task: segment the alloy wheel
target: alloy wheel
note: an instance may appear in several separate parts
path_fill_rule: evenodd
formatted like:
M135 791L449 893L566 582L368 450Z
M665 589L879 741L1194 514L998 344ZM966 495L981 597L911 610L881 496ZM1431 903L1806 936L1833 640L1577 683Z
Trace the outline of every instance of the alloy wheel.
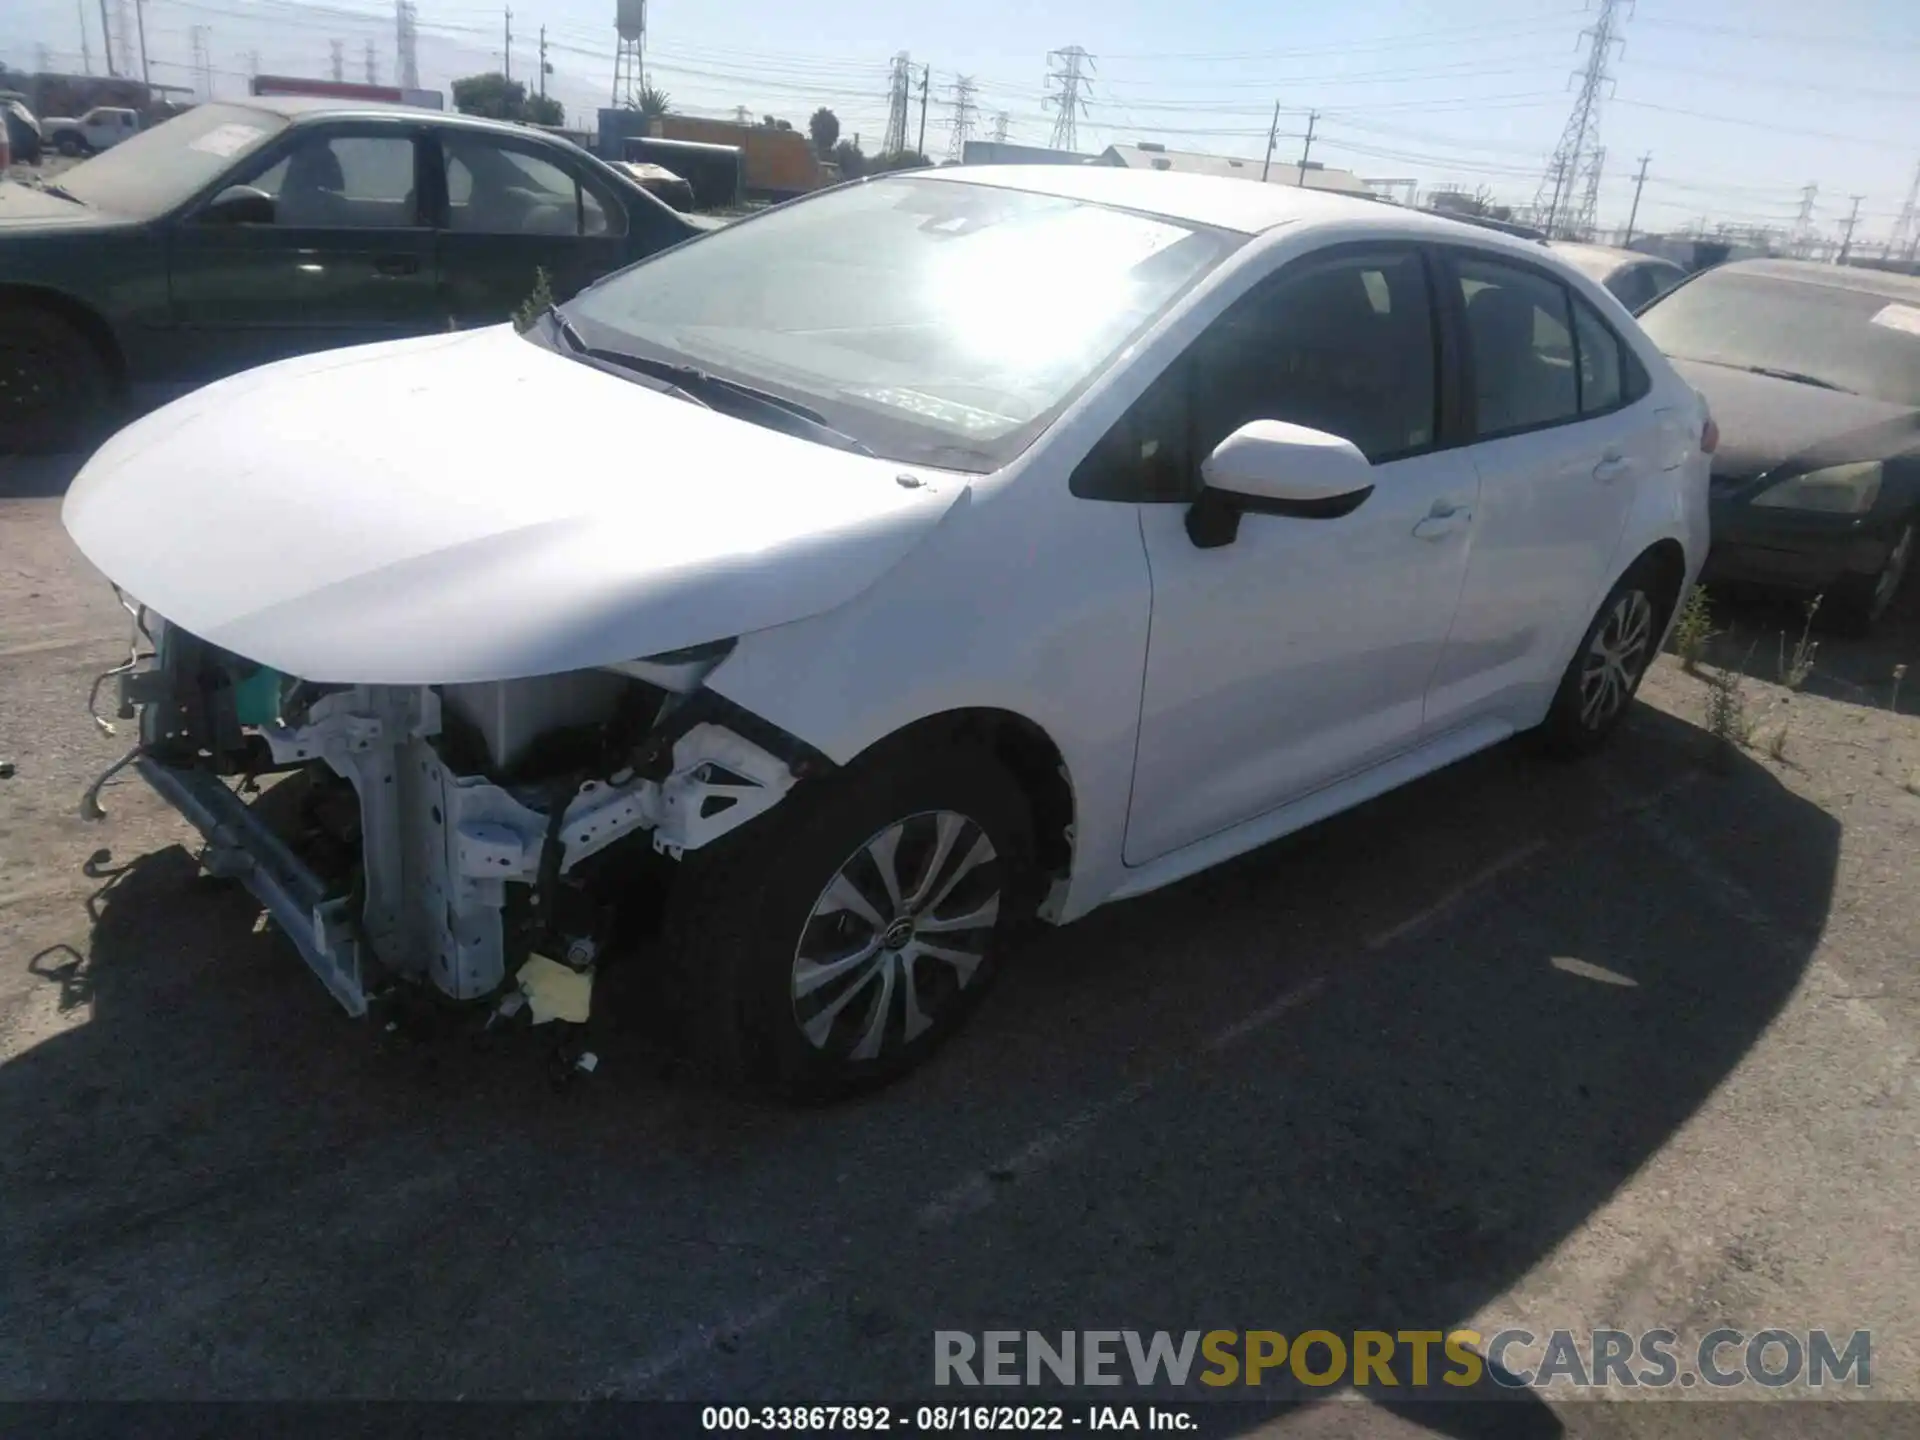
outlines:
M1645 592L1632 588L1618 597L1594 633L1582 665L1580 680L1580 720L1588 730L1599 731L1612 721L1625 706L1649 660L1652 642L1653 608Z
M900 1050L924 1034L958 1003L983 964L1001 910L1004 868L990 838L980 824L953 810L933 810L912 815L878 831L841 864L816 901L796 946L790 977L794 1019L812 1047L843 1061L870 1062Z

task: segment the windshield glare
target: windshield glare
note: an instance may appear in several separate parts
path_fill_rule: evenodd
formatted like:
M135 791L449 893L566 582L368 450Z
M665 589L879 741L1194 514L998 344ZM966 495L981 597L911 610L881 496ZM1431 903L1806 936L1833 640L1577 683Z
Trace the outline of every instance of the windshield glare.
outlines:
M596 342L692 363L806 402L881 455L974 471L994 468L1022 450L1109 360L1231 249L1232 239L1183 224L1058 197L947 180L899 177L846 187L708 235L594 286L567 309Z
M1637 318L1663 352L1678 359L1801 373L1852 392L1902 404L1920 405L1920 305L1903 304L1880 295L1840 287L1730 271L1703 275L1667 295Z
M58 183L72 196L90 205L119 214L144 217L160 214L185 200L216 179L238 159L277 135L289 122L282 116L242 106L205 103L157 126L134 135L58 176Z

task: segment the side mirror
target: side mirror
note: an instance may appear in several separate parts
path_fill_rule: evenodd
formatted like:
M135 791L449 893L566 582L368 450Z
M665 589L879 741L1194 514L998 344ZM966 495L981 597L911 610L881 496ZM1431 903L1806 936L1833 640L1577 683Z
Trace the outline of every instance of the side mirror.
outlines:
M274 197L266 192L248 185L234 185L226 188L204 207L198 217L203 223L229 225L270 225L274 223L277 205Z
M1305 519L1334 519L1353 512L1373 491L1372 466L1352 442L1326 432L1286 422L1259 419L1241 427L1220 443L1201 465L1202 491L1187 513L1186 526L1190 539L1200 548L1224 547L1237 537L1240 516L1247 512Z

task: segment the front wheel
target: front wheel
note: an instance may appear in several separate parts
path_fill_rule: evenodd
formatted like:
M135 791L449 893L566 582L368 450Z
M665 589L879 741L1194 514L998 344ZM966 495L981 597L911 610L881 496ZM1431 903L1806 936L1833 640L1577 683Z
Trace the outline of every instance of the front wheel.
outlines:
M1598 749L1621 723L1655 653L1670 602L1652 565L1640 564L1623 576L1599 608L1565 673L1539 734L1550 751L1576 757Z
M67 133L59 136L55 143L60 155L75 159L85 153L85 143L78 135Z
M1910 518L1896 535L1880 570L1870 577L1848 577L1833 594L1829 616L1834 628L1844 635L1865 636L1893 605L1912 566L1919 540L1920 520Z
M968 749L935 745L913 756L897 753L803 785L759 825L686 856L670 897L664 938L668 976L688 1048L717 1078L797 1099L823 1099L890 1080L917 1065L964 1024L992 984L1009 931L1031 905L1032 841L1026 802L1010 777L991 758Z
M0 302L0 454L55 450L86 442L108 414L114 397L114 380L97 348L86 335L60 315L37 305Z

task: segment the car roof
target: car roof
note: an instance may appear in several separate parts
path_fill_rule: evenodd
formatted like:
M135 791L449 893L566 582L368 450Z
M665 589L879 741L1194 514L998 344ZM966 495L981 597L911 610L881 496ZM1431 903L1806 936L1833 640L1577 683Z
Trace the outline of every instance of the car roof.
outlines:
M279 115L299 125L344 116L356 118L388 118L416 123L428 121L437 125L519 134L534 134L550 139L559 139L538 127L387 101L319 96L276 96L253 96L217 103Z
M1654 264L1677 270L1682 268L1663 258L1624 248L1597 245L1583 242L1553 241L1549 247L1591 278L1602 280L1630 264Z
M1769 258L1757 258L1729 262L1713 268L1713 273L1731 273L1798 282L1866 293L1909 304L1920 304L1920 278L1895 272L1809 261Z
M1053 195L1163 216L1173 220L1251 235L1286 224L1328 224L1351 221L1387 222L1399 229L1429 231L1437 237L1508 243L1522 250L1538 250L1502 236L1422 211L1380 201L1235 177L1132 169L1105 165L985 165L944 167L903 173L919 178L987 185Z

